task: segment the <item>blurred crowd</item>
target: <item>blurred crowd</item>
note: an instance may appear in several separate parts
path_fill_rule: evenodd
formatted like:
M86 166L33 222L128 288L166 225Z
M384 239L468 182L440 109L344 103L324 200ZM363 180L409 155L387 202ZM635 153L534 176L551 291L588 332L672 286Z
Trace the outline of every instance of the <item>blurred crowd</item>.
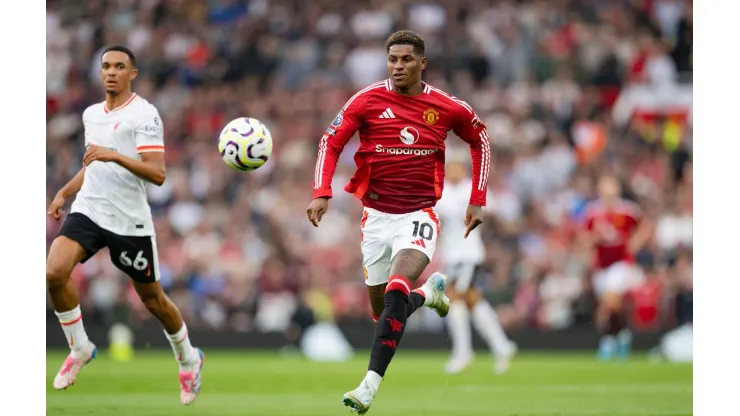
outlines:
M283 331L295 317L342 322L371 319L359 253L361 204L341 189L354 170L355 139L346 147L334 180L335 196L318 230L306 220L318 140L345 101L361 87L385 77L385 37L406 27L424 35L429 63L424 80L469 102L487 125L492 139L491 216L482 231L487 247L484 288L506 327L559 328L592 324L593 304L589 285L591 253L575 239L586 201L595 198L595 179L602 173L617 173L623 180L625 196L638 202L655 227L652 240L637 257L645 282L629 294L632 326L639 329L663 329L692 319L692 123L691 119L692 3L685 0L311 0L233 0L211 1L159 0L48 0L47 5L47 200L80 169L83 150L82 110L104 98L98 74L102 48L111 44L125 44L135 52L140 72L133 89L157 107L164 122L168 173L165 185L148 189L156 226L163 286L182 310L189 325L234 330ZM72 278L79 285L87 322L140 322L149 318L124 275L113 267L104 251L76 269ZM268 126L275 141L273 158L260 170L246 174L227 168L216 150L216 137L226 121L243 116L257 117ZM415 330L439 330L440 321L419 313L408 324ZM60 225L47 217L47 244L55 237ZM463 141L449 137L450 151L464 150ZM427 274L439 267L439 251Z

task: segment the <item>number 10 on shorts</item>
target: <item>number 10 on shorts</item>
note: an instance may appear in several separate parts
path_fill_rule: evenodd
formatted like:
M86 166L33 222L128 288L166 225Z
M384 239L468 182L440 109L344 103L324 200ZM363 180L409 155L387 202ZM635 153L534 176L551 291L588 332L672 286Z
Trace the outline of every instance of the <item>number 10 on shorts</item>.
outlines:
M433 236L434 231L432 225L426 222L422 223L419 221L413 221L414 229L413 233L413 237L420 237L426 240L432 241Z

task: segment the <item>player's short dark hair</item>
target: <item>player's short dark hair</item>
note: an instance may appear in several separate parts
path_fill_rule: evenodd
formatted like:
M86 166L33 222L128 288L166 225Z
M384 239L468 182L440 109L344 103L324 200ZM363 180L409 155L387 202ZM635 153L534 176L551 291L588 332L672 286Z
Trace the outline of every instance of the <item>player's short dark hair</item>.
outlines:
M419 56L424 56L425 50L425 43L423 37L413 31L407 30L402 30L394 33L386 40L386 51L388 52L391 46L398 45L411 45L415 54Z
M136 59L134 53L128 48L122 45L112 45L105 48L101 57L107 53L113 51L121 52L126 54L129 58L134 68L136 68Z

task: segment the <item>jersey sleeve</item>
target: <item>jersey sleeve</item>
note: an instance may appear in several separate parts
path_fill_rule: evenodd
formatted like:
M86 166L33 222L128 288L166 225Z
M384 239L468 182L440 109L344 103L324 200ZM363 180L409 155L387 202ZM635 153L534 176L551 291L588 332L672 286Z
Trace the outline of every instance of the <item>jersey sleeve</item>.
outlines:
M470 200L470 204L481 206L486 206L487 186L487 182L489 174L490 158L490 147L489 138L486 127L468 104L462 101L456 99L454 100L460 104L456 123L453 132L470 146L470 150L472 163L472 188Z
M134 130L136 149L137 153L154 152L164 152L165 149L163 135L163 124L156 108L150 106L143 111Z
M366 100L366 95L354 96L337 115L325 132L319 143L317 160L315 170L315 176L313 184L313 198L333 197L331 185L340 155L347 143L360 127L363 121L362 107Z
M495 210L495 206L491 204L488 204L483 210L484 212L492 215L496 213ZM489 190L487 190L486 195L486 202L493 201L493 193Z

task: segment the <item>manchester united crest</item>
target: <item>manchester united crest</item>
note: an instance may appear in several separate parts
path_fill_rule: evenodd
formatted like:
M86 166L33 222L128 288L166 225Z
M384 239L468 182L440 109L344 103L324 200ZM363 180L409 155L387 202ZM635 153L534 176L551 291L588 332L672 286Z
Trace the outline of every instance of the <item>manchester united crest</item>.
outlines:
M426 123L431 126L435 124L439 119L439 112L436 110L432 108L426 110L423 114L423 118Z

